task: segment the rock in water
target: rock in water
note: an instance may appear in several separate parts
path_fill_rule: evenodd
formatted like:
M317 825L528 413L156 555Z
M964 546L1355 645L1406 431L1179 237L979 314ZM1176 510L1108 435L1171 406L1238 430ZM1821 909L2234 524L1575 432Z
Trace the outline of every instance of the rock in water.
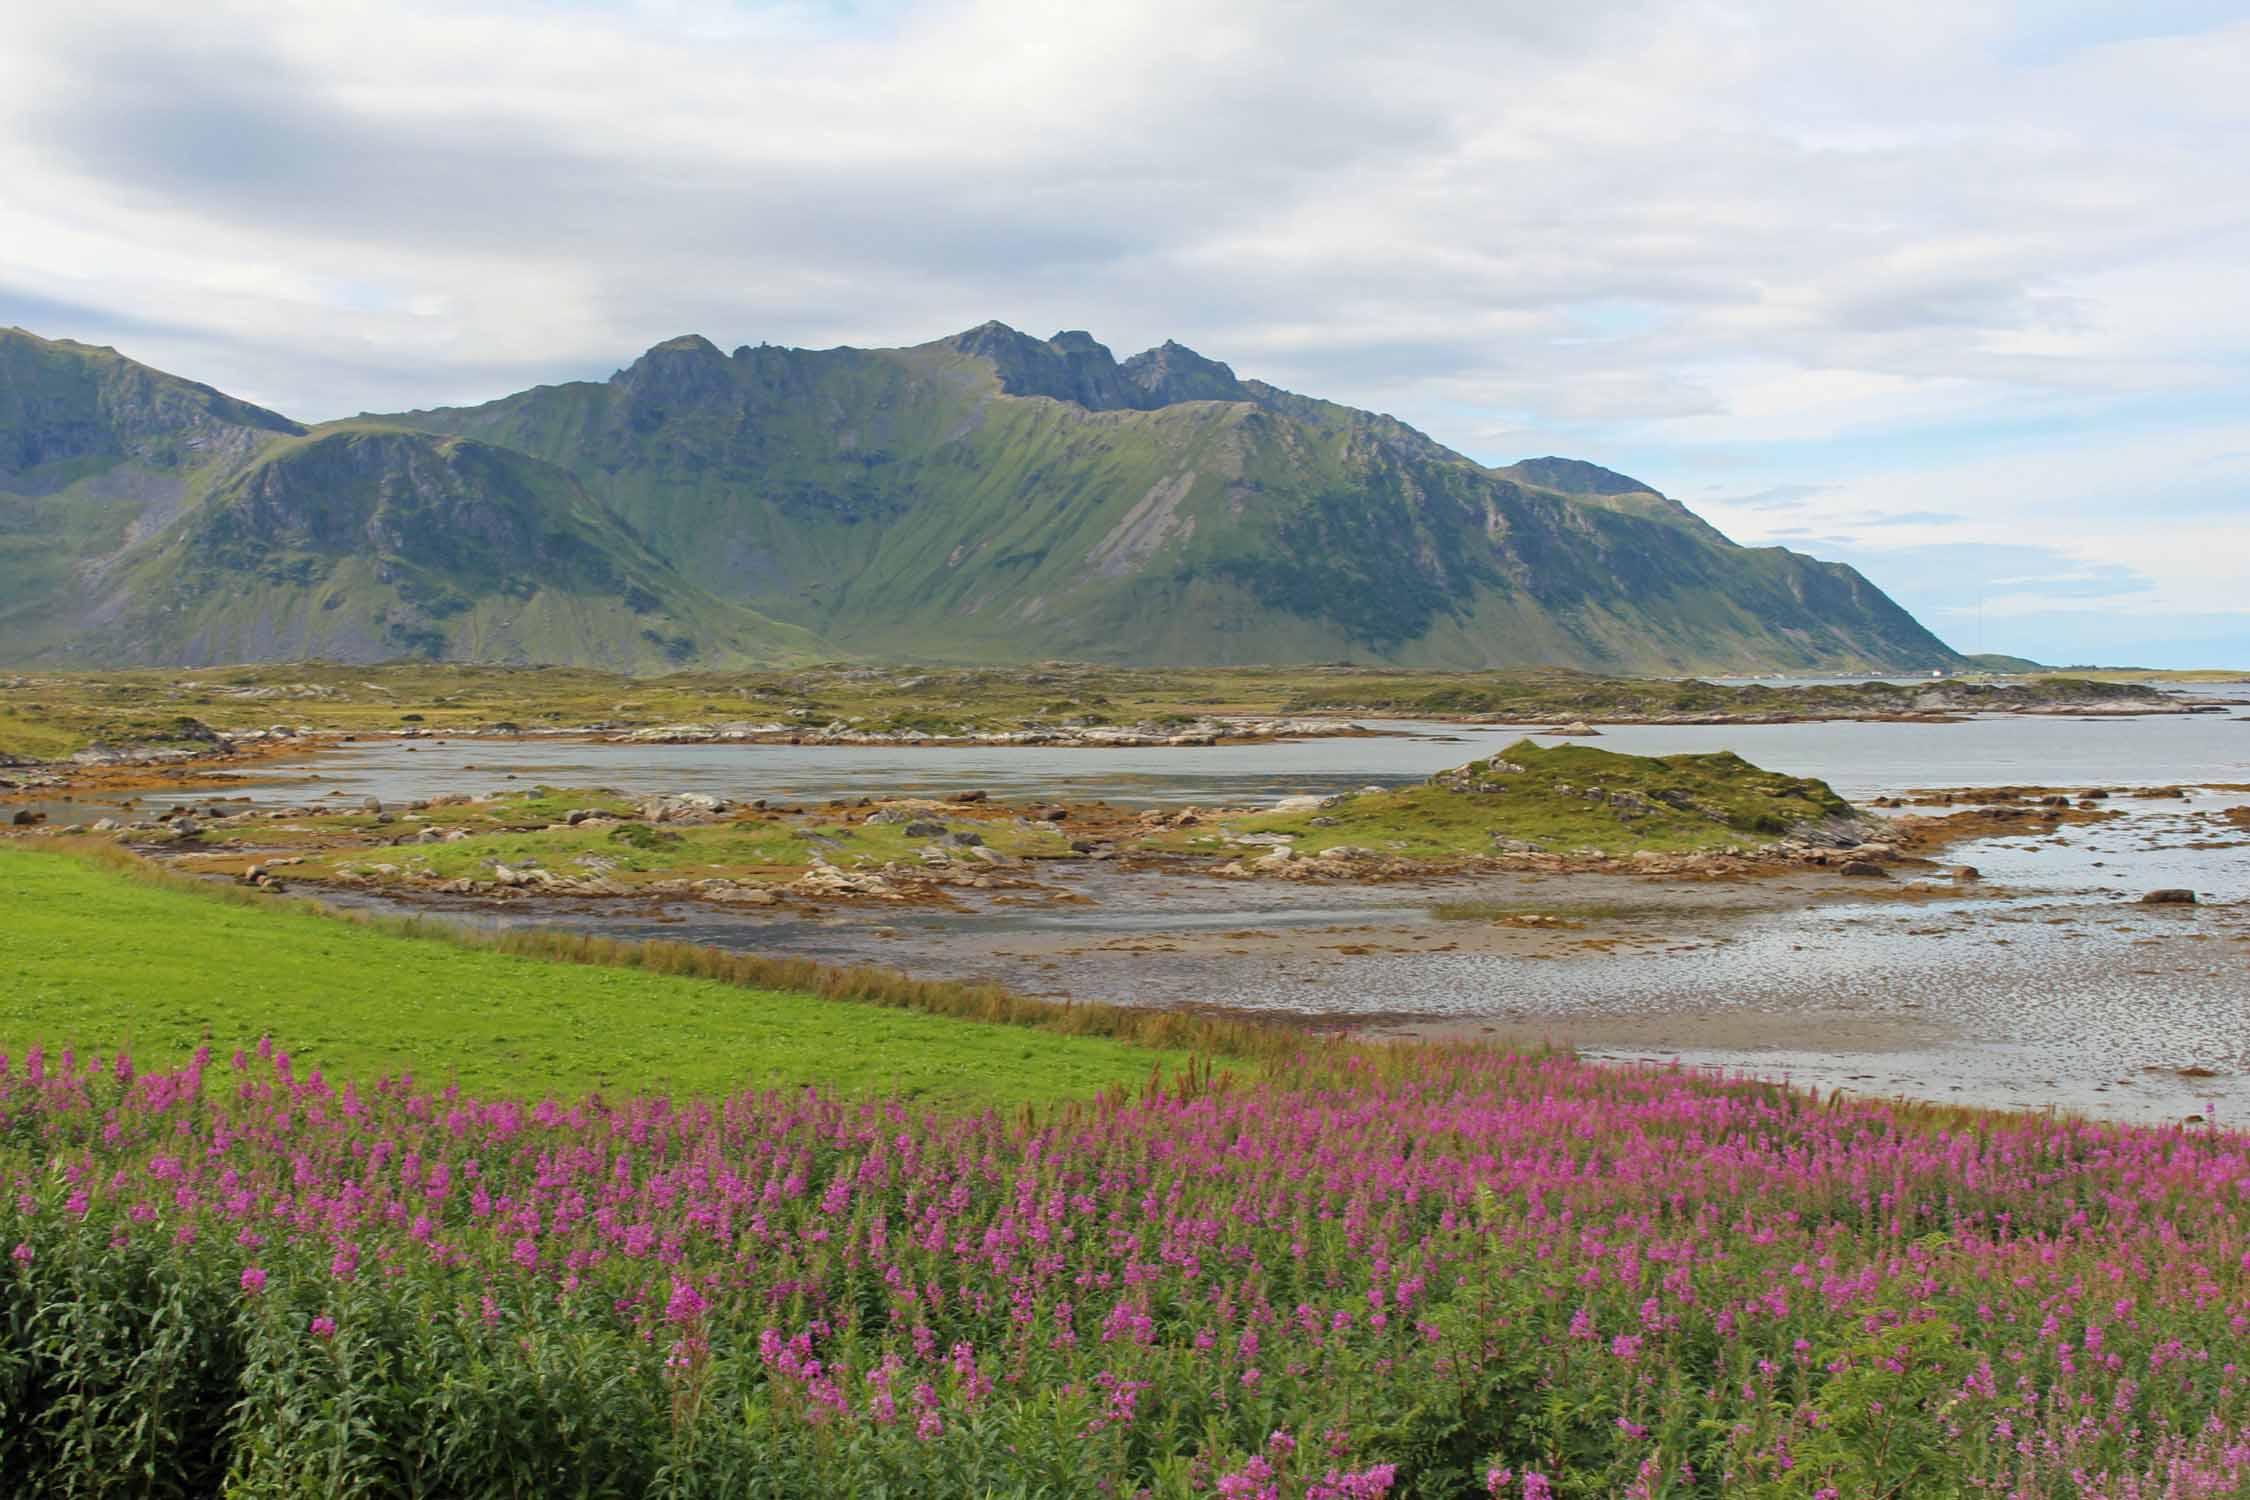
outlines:
M2198 905L2198 897L2193 890L2178 888L2166 888L2152 891L2142 897L2139 904L2158 905Z

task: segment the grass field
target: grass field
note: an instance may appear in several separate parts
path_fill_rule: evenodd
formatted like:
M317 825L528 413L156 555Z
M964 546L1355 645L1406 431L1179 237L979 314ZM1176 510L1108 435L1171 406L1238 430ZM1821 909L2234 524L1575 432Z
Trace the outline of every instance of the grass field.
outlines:
M127 1045L147 1065L178 1061L206 1039L223 1055L269 1034L290 1038L303 1064L362 1079L412 1070L426 1083L518 1095L622 1088L705 1093L816 1082L826 1089L959 1103L1044 1101L1145 1080L1153 1066L1183 1063L1183 1054L1026 1026L991 1024L600 964L564 963L399 935L280 905L263 908L151 881L64 855L0 846L0 1048Z

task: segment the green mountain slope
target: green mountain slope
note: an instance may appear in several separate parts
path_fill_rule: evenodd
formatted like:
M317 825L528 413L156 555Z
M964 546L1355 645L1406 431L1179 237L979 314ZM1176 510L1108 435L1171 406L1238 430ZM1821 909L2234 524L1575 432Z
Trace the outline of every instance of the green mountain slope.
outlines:
M482 406L410 413L386 420L520 448L572 472L702 587L871 654L972 661L1062 656L1198 664L1352 659L1459 668L1544 663L1627 670L1923 668L1954 655L1857 572L1781 550L1739 548L1673 502L1622 476L1562 459L1485 469L1394 419L1280 391L1172 343L1121 362L1083 332L1039 340L992 324L906 350L719 348L695 336L664 342L609 380L538 388Z
M76 628L88 577L163 531L213 488L272 443L305 430L285 417L138 364L109 349L42 339L10 327L0 330L0 641L22 648L66 637Z
M356 423L312 430L100 350L0 333L0 609L0 655L18 661L189 664L312 657L365 662L411 656L509 662L555 661L625 670L794 661L822 653L816 639L689 585L568 475L531 457L473 441Z
M695 336L662 343L607 381L541 387L477 407L417 412L313 429L102 350L0 330L0 661L197 663L311 655L563 662L633 670L789 660L835 650L923 660L1004 661L1052 657L1215 664L1344 660L1461 668L1545 663L1618 672L1922 668L1959 659L1855 571L1781 550L1742 548L1637 480L1570 459L1482 467L1394 419L1275 389L1172 342L1120 362L1084 332L1039 340L994 323L910 349L720 349Z

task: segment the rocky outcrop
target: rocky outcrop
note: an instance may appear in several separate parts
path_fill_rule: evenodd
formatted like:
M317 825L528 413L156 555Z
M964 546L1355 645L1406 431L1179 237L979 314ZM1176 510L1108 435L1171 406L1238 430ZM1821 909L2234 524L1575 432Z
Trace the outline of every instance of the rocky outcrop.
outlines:
M779 721L665 724L603 734L608 742L646 744L783 743L843 745L936 745L1135 747L1162 746L1204 746L1227 742L1316 738L1368 733L1363 726L1346 721L1317 718L1244 719L1207 718L1180 722L1146 722L1127 726L1030 724L1018 729L894 730L865 726L863 721L834 720L820 725Z

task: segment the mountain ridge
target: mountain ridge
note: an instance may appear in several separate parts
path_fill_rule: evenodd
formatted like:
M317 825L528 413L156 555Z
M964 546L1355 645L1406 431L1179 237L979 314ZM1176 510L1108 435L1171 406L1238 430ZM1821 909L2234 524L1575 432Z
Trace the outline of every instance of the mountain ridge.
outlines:
M217 566L183 539L221 534L258 455L285 448L295 475L315 470L303 447L343 429L475 442L464 459L394 439L368 453L384 477L362 475L352 524L365 526L368 495L446 471L446 504L403 511L469 551L503 491L538 511L507 510L518 530L562 527L695 629L654 632L704 661L708 637L762 650L973 662L1051 657L1200 664L1344 660L1450 667L1550 664L1633 671L1897 669L1951 664L1953 653L1854 570L1775 548L1741 548L1650 486L1593 464L1553 456L1487 468L1394 418L1279 389L1172 340L1122 360L1082 330L1039 339L992 321L924 344L882 349L721 348L700 334L662 340L604 380L544 385L471 406L376 414L308 429L244 403L281 426L232 426L243 452L198 470L158 529L111 545L98 566L183 619L230 578L260 577L256 559ZM365 566L341 584L362 623L398 609L401 579L469 605L409 627L412 649L437 654L499 650L479 631L442 626L503 616L489 604L505 568L438 577L427 559L384 582ZM157 610L126 604L78 631L80 653L177 650ZM587 604L580 627L511 641L527 659L584 660L631 623ZM339 530L324 543L327 572L398 554ZM582 602L605 598L590 576L543 580ZM0 494L0 569L11 515L41 501ZM178 423L221 419L179 396ZM0 656L22 650L0 610ZM224 639L258 647L272 636L237 628ZM323 503L301 484L290 492L308 514ZM50 630L33 655L73 649Z

